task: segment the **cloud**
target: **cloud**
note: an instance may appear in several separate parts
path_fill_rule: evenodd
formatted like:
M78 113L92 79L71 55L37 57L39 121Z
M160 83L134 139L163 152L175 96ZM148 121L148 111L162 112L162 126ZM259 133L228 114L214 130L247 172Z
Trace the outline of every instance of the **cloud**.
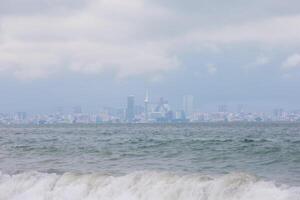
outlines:
M33 79L49 77L62 72L74 72L82 74L98 74L107 71L112 72L119 78L134 76L159 77L181 66L180 54L198 49L209 49L220 52L223 46L239 45L241 49L247 45L255 45L259 47L274 48L280 48L300 45L300 15L275 16L271 15L263 19L258 19L248 13L246 21L228 19L229 22L214 23L216 19L209 20L212 14L202 15L191 15L187 12L179 12L178 8L174 9L156 1L142 0L92 0L88 1L82 0L76 0L74 4L71 0L57 1L41 0L39 4L34 0L27 4L20 0L12 0L13 3L0 4L2 14L0 20L0 73L9 73L20 79ZM263 65L268 62L267 58L262 58L254 64ZM218 70L214 67L209 67L208 72L213 74ZM239 8L239 12L235 17L241 15L243 9ZM218 3L214 2L213 4L204 6L211 7Z
M271 60L272 59L264 55L261 55L259 56L253 61L249 63L244 66L245 70L257 69L259 67L265 66L269 64L270 64Z
M120 0L105 0L99 1L95 0L78 12L67 15L51 15L47 14L33 15L9 15L2 17L1 22L0 53L0 71L5 71L13 74L20 79L27 79L42 78L61 71L74 71L80 73L100 73L104 71L114 71L118 77L124 77L134 75L145 75L149 76L159 73L163 73L178 67L179 63L176 57L171 53L169 44L162 41L158 41L153 38L148 38L141 34L143 30L144 24L148 24L168 15L168 12L162 8L152 5L140 0L130 0L125 2Z
M208 73L212 75L216 73L217 71L217 69L215 65L213 64L209 64L208 66L207 64L207 69Z
M283 62L282 67L282 68L287 70L296 68L300 68L300 54L294 54L290 56Z
M210 43L222 45L235 44L254 44L261 45L265 46L270 45L274 46L283 45L287 46L292 45L292 46L300 44L300 15L290 15L292 16L273 17L261 20L231 25L228 25L209 30L205 29L201 29L195 30L189 33L186 38L186 41L192 43L198 42L199 43Z
M269 58L265 56L261 56L259 57L258 57L254 63L255 66L262 66L270 63L270 58Z
M81 8L85 7L88 1L86 0L11 0L7 1L0 1L0 16L3 15L26 15L47 14L58 14L58 13L62 14L72 12L76 10L83 9Z

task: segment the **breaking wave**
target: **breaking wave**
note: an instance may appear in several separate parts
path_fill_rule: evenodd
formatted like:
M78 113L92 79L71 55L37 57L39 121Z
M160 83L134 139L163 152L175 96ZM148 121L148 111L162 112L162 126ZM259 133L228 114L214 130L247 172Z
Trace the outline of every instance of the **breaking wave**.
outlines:
M192 200L196 199L199 200L300 200L300 187L291 187L283 185L279 186L271 182L260 180L253 176L241 173L231 174L214 178L207 176L193 174L191 175L178 175L170 173L152 172L137 172L122 176L115 176L99 174L79 174L67 173L60 175L35 172L27 172L14 175L0 174L0 200L92 200L96 199L107 200Z

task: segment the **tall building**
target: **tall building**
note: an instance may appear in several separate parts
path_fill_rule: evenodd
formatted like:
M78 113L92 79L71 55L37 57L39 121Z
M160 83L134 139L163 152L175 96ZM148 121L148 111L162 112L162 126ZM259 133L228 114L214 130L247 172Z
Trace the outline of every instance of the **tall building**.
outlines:
M221 105L219 105L218 108L218 112L222 112L225 113L229 110L228 109L227 105L223 104Z
M283 117L284 111L282 108L277 108L279 109L274 109L273 114L275 118L275 120L279 120Z
M194 97L191 95L187 95L183 96L183 111L184 111L187 118L191 118L192 115L194 111Z
M148 92L147 90L145 100L144 100L145 114L145 121L147 122L149 119L149 99Z
M25 120L27 116L26 112L18 112L17 115L18 120Z
M164 122L171 121L173 117L173 111L172 113L171 108L167 101L162 97L161 97L158 102L159 103L155 103L155 104L152 111L151 112L150 118L155 121L158 122Z
M76 114L82 114L82 107L80 106L76 106L74 107L73 108L73 113Z
M126 116L126 121L129 122L133 122L135 115L134 109L135 107L134 98L135 100L134 96L130 95L132 96L128 96L127 101Z
M243 104L239 104L237 107L237 113L243 113L244 111L244 105Z

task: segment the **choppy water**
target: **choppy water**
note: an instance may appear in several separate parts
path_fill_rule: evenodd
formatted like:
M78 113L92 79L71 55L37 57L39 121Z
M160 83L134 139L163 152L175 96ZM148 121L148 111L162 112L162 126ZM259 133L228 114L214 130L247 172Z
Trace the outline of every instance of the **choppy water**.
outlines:
M25 127L0 127L0 199L128 199L189 199L212 200L243 199L266 200L270 199L287 200L300 200L300 124L281 124L238 123L234 124L207 124L147 125L140 124L132 125L104 125Z

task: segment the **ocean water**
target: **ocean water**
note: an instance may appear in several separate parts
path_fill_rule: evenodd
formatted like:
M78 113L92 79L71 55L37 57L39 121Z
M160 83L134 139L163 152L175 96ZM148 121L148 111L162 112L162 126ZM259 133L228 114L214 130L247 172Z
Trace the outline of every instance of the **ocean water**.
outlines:
M0 200L77 200L90 199L113 200L140 200L175 200L180 199L191 200L195 199L202 200L300 200L300 123L208 123L204 124L143 124L71 125L0 127Z

